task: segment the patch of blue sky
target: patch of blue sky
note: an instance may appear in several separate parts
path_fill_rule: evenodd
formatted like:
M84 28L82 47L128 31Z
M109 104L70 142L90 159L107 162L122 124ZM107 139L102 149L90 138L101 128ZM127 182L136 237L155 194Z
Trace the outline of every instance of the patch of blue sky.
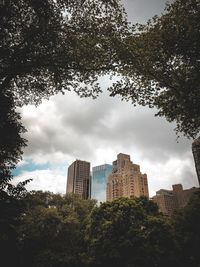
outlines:
M41 164L34 163L32 160L26 160L26 161L18 166L12 171L13 176L17 176L21 175L25 172L32 172L40 170L44 170L51 169L49 170L58 169L64 173L66 173L67 166L65 165L67 164L62 164L60 165L56 164L56 166L53 165L49 163Z
M33 162L30 160L27 161L26 160L24 164L21 164L14 169L13 170L12 172L13 176L18 176L25 172L32 172L38 170L43 170L48 169L50 168L50 164L49 163L41 164L37 164Z

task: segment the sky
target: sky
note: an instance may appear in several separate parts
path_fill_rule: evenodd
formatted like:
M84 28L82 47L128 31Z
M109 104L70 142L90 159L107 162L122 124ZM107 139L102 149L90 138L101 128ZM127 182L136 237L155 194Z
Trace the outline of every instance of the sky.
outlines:
M139 164L142 172L147 174L149 187L150 196L154 195L156 191L162 188L171 189L172 184L182 183L184 188L189 188L198 185L191 149L191 141L183 137L178 140L174 130L176 125L172 123L168 123L165 118L159 118L154 116L157 110L141 107L134 107L128 102L121 101L120 97L110 97L106 90L110 81L106 77L101 80L101 84L104 92L100 97L95 100L88 98L81 98L73 92L67 92L64 96L60 94L52 97L48 100L44 100L41 105L37 107L29 105L23 107L19 110L22 116L22 122L27 130L25 137L28 141L28 145L24 152L23 160L19 164L17 168L14 172L14 183L31 178L34 180L27 185L27 190L41 190L64 194L66 190L67 174L67 168L74 160L79 159L91 162L91 167L107 163L111 164L116 158L118 153L122 153L129 154L133 163ZM129 20L133 22L145 23L148 19L157 14L159 15L163 12L165 5L165 1L161 0L122 0L127 11Z

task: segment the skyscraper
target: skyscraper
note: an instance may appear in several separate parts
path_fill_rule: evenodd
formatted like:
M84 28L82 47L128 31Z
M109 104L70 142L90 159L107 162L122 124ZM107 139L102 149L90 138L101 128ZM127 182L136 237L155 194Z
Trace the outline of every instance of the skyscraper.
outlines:
M66 192L67 193L72 193L77 194L81 196L81 198L86 199L90 198L90 163L85 161L77 160L71 164L68 169L67 185Z
M91 198L98 200L100 202L106 201L106 189L107 179L110 174L111 174L112 170L112 165L108 164L103 164L105 165L96 166L92 168L92 174L91 193Z
M125 154L121 153L117 155L117 160L113 162L113 169L111 174L109 175L107 185L107 201L111 201L120 197L129 197L133 196L137 197L142 196L149 196L148 189L147 175L140 172L140 166L132 163L131 159L130 161L130 156Z
M192 150L195 163L195 164L197 175L198 181L200 186L200 137L195 140L194 141L192 144Z

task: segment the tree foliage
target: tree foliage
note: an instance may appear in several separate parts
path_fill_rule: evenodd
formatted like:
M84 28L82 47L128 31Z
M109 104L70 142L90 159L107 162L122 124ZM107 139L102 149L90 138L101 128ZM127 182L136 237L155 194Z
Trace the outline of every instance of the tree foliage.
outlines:
M188 137L194 138L200 131L200 48L199 44L200 40L200 0L176 0L171 4L167 5L164 13L160 17L156 16L149 21L146 25L135 25L130 31L129 35L119 49L119 55L122 61L121 75L125 78L118 82L110 89L112 96L119 94L125 99L140 104L158 108L157 116L165 116L167 120L176 122L177 126L177 132L181 132Z
M21 217L21 224L18 228L20 253L20 266L32 266L37 267L41 266L46 267L51 266L53 267L82 266L82 261L84 262L82 255L85 249L83 243L84 236L83 235L83 228L87 217L90 213L96 202L92 200L83 200L74 195L67 195L65 198L57 194L53 194L49 192L33 191L24 198L26 208Z
M21 116L15 111L15 107L30 103L39 104L43 98L48 97L56 93L73 89L81 96L90 96L94 97L101 91L98 82L99 75L103 75L109 70L114 70L117 63L117 54L112 44L122 37L126 29L127 25L124 11L118 0L111 0L107 1L103 0L56 0L58 1L46 0L41 1L33 0L10 0L6 1L0 1L0 189L7 190L8 182L12 179L11 171L21 159L22 150L27 143L21 135L26 131L20 122Z
M3 94L0 90L0 191L6 188L8 184L12 177L12 170L21 159L22 154L22 150L26 145L26 140L20 136L25 132L25 128L22 125L20 121L21 118L19 113L16 112L15 107L14 101L11 93Z
M105 267L109 266L140 267L154 266L163 267L172 266L195 267L199 266L200 261L199 256L199 216L200 196L198 192L189 204L172 218L168 218L159 213L156 204L144 197L128 199L124 198L119 199L96 206L96 202L92 200L83 200L75 195L69 195L63 196L49 192L33 191L20 198L20 202L16 202L14 197L12 205L7 204L7 224L3 223L2 216L0 220L0 238L1 262L5 262L4 266L9 267L13 266L56 267ZM6 256L12 253L12 257ZM1 205L0 201L0 208L2 213Z
M64 0L53 1L49 0L40 1L32 0L11 0L1 2L0 7L0 34L1 38L0 63L0 76L1 90L8 90L13 93L15 100L17 104L35 103L39 103L43 97L47 97L58 92L62 92L73 89L81 96L95 96L101 91L97 81L99 76L104 74L109 70L114 70L118 60L117 54L113 45L118 39L122 39L127 27L124 11L118 0L91 0L74 1Z
M191 200L187 206L180 212L176 214L173 219L173 225L175 238L177 242L178 246L177 255L180 265L184 267L189 266L193 267L200 266L199 244L200 240L200 231L199 227L200 221L200 193L196 192Z
M18 254L19 252L17 247L18 239L17 228L19 225L21 220L20 219L22 213L24 209L23 200L26 195L27 191L26 192L25 186L29 180L22 182L15 186L9 183L9 181L5 182L5 177L1 178L4 181L1 181L0 196L0 240L1 262L5 267L20 266L18 260ZM10 181L10 175L9 178ZM9 256L12 255L12 257Z
M103 203L100 207L95 208L91 215L89 223L87 227L87 233L89 254L91 257L92 266L135 266L139 267L150 266L168 266L173 263L172 260L172 253L174 246L170 229L170 227L158 213L158 209L154 203L142 197L138 199L128 199L124 198L115 200L112 202Z

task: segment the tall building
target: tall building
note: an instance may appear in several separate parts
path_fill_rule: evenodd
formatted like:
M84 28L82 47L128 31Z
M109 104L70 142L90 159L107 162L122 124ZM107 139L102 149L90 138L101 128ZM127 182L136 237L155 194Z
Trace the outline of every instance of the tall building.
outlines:
M160 190L156 192L156 194L152 199L158 206L159 207L159 211L166 215L171 216L174 212L174 211L182 208L186 206L190 199L193 194L199 190L199 188L195 188L195 187L189 189L183 190L183 188L181 184L175 184L177 185L172 185L172 190L170 190L160 189Z
M90 178L91 180L90 173L90 163L85 161L77 160L71 164L68 169L67 184L66 193L73 193L81 196L81 198L86 199L90 198Z
M111 174L112 170L112 165L108 164L103 164L105 165L96 166L92 168L92 174L91 193L91 198L98 200L99 202L103 202L106 201L106 188L108 176Z
M195 140L194 141L192 144L192 150L195 163L196 170L199 184L200 186L200 137Z
M109 175L107 185L107 201L111 201L120 197L129 197L133 196L136 197L145 196L149 197L148 188L147 175L140 172L140 166L132 163L131 159L130 161L130 156L125 154L121 153L117 155L117 160L113 162L113 169L111 174Z

